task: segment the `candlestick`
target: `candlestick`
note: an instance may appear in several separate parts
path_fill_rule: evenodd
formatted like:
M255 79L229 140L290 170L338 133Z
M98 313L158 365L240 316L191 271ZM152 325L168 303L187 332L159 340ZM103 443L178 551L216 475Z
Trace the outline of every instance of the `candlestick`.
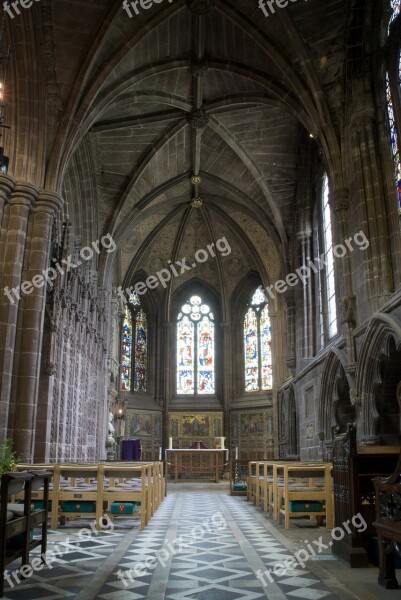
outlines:
M172 449L173 447L173 438L171 437L169 437L169 449Z

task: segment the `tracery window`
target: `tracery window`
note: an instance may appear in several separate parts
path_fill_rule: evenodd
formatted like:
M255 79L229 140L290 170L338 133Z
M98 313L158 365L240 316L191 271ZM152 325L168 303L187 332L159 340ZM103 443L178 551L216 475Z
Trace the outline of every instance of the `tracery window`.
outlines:
M194 395L214 394L215 390L215 330L214 315L209 305L203 301L201 297L193 294L181 308L177 318L177 394Z
M327 323L328 336L330 338L337 334L338 329L337 320L337 314L334 265L334 259L332 237L332 231L331 214L329 202L329 186L327 173L323 178L322 201L323 242L323 247L326 266L326 282L325 289L326 293Z
M148 322L146 314L141 305L137 295L134 291L125 307L125 313L123 318L122 333L121 376L121 390L125 391L140 392L147 392L148 384Z
M271 340L271 327L269 315L268 304L265 296L259 286L254 293L245 314L243 325L244 343L244 359L245 365L244 376L245 392L264 391L272 388L272 363Z
M394 45L390 39L390 60L391 62L386 73L386 89L387 111L389 123L391 148L394 169L395 187L397 195L398 209L401 210L401 163L399 130L400 130L399 116L397 117L397 109L396 104L400 104L401 66L400 42L396 38ZM399 15L401 11L401 0L391 0L392 15L390 19L388 31L390 35L390 28L392 23Z

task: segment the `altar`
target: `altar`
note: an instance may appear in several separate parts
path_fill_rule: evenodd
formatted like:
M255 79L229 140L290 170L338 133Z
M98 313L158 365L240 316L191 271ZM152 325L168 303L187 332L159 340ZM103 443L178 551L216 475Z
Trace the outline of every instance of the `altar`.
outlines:
M179 475L192 473L194 477L202 473L206 474L210 473L216 482L220 481L225 466L228 462L228 449L214 449L194 448L192 449L166 449L165 454L168 476L174 472L175 482L179 482Z

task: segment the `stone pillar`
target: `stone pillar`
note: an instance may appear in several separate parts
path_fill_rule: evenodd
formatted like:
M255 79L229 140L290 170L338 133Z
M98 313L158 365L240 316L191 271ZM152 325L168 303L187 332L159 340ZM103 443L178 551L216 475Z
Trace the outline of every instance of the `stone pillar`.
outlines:
M1 175L0 178L0 230L1 232L5 204L9 199L15 187L15 183L14 179L6 175Z
M19 303L18 299L26 241L29 215L37 196L37 188L27 183L17 184L7 207L7 228L4 234L5 241L3 257L2 274L2 288L0 292L0 436L7 435L10 406L10 398L13 369ZM11 188L11 182L7 179L6 188L6 194ZM17 295L10 290L16 288ZM7 290L7 296L3 291Z
M358 219L360 227L367 237L370 245L368 249L364 251L362 259L365 267L363 286L369 299L364 304L364 316L380 309L394 290L394 285L390 244L389 218L396 219L396 203L390 207L386 205L383 184L383 171L380 159L380 148L378 142L379 135L375 108L357 106L350 122L349 128L352 133L352 150L354 162L354 191L358 204Z
M168 426L168 418L171 402L172 386L171 377L173 356L171 352L165 352L165 364L163 365L164 371L164 388L165 406L164 417L163 447L168 449L168 439L169 435ZM166 348L173 348L173 342L174 324L171 322L165 322L163 325L163 343Z
M337 244L343 246L336 251L334 255L336 280L338 283L337 288L340 293L340 305L341 313L338 315L339 321L345 325L345 336L347 343L347 354L349 363L354 363L356 359L353 335L353 330L356 325L356 305L352 282L352 273L351 252L344 242L350 237L349 220L349 190L345 188L339 188L333 190L330 194L329 201L334 217L332 221L333 239L333 249Z
M290 290L286 292L285 297L287 308L286 307L287 323L287 367L291 370L293 374L296 367L296 329L295 306L295 294L294 290Z
M312 277L313 273L311 272L309 277L306 277L305 283L302 283L303 297L303 358L306 359L314 355L313 323L314 315L314 311L312 289ZM298 239L300 243L301 255L301 267L304 267L310 270L308 263L311 257L311 232L300 232L298 235Z
M43 333L44 313L46 298L46 284L41 286L37 276L49 266L51 239L55 213L62 207L62 199L55 193L43 191L40 195L33 214L32 223L31 241L27 266L27 282L37 282L37 286L31 285L21 301L22 309L21 327L22 332L19 361L18 376L16 382L17 389L15 418L14 423L14 439L16 450L32 460L33 456L36 427L38 389L40 371ZM39 416L43 420L43 413Z
M221 383L223 414L223 430L222 435L226 436L226 448L230 448L229 444L230 442L230 402L232 398L233 382L233 378L223 378ZM221 361L220 370L220 374L232 372L230 367L232 364L231 353L232 343L230 323L226 322L220 322L221 340L221 350L222 354L220 359ZM220 389L216 389L217 394Z

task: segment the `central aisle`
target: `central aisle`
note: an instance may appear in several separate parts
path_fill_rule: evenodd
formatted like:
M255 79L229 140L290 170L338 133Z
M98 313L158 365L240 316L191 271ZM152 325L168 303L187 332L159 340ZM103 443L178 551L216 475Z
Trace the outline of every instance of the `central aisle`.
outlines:
M126 542L126 548L119 547L121 558L116 557L117 561L106 579L99 577L79 594L79 600L90 600L97 597L106 600L135 600L143 598L154 600L183 600L187 599L208 600L250 600L266 598L273 600L297 599L310 600L334 600L345 597L345 591L334 579L326 584L337 590L337 595L307 569L298 568L270 575L271 582L263 572L293 555L266 527L264 518L242 498L229 496L225 493L181 493L169 493L145 531L139 533L131 543Z

